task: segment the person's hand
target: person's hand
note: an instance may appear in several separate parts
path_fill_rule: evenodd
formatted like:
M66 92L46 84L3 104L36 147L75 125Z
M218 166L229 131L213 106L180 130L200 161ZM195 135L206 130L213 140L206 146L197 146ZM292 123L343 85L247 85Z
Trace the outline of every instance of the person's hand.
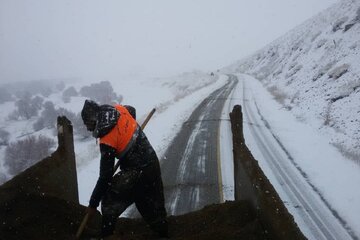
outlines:
M95 215L97 211L96 208L91 208L93 207L88 206L86 210L86 212L89 216L90 217L94 216Z

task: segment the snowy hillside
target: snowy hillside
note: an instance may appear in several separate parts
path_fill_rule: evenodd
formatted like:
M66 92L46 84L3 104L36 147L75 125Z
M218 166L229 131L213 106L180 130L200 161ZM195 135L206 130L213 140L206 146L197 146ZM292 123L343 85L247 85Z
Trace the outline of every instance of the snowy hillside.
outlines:
M260 80L263 84L286 109L294 114L299 120L311 125L330 139L330 143L338 147L345 156L360 163L360 0L343 0L328 9L302 24L249 57L239 61L222 71L236 73L247 73Z

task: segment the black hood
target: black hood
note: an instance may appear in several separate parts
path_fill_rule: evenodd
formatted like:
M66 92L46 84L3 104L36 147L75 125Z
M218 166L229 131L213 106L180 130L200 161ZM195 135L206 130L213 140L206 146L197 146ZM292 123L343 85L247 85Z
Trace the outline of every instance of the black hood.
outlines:
M100 106L95 102L91 100L85 100L85 102L83 108L81 112L81 116L83 120L84 124L88 124L88 123L96 121L97 117L97 113L99 110Z
M95 129L93 133L93 137L100 138L104 136L108 133L115 127L120 116L120 112L116 110L116 108L110 105L101 105L97 114L97 118L96 125Z

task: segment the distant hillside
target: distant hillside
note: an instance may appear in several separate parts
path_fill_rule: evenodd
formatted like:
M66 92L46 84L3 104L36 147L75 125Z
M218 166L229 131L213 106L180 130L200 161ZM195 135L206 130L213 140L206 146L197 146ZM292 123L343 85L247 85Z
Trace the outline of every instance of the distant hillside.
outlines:
M294 29L257 52L253 55L237 62L225 69L226 72L250 74L260 80L274 96L285 108L293 113L299 120L307 123L320 130L325 136L329 137L331 143L338 147L346 156L359 162L360 156L360 0L343 0Z

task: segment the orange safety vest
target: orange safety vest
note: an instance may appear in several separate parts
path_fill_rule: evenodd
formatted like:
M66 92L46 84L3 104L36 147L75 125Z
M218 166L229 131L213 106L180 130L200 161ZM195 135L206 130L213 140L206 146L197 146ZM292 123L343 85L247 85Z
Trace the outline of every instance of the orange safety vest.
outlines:
M120 105L113 106L120 112L120 116L116 125L109 133L104 136L100 138L100 143L108 145L116 149L117 155L123 155L129 148L135 140L135 136L138 129L138 126L136 121L131 115L126 108Z

